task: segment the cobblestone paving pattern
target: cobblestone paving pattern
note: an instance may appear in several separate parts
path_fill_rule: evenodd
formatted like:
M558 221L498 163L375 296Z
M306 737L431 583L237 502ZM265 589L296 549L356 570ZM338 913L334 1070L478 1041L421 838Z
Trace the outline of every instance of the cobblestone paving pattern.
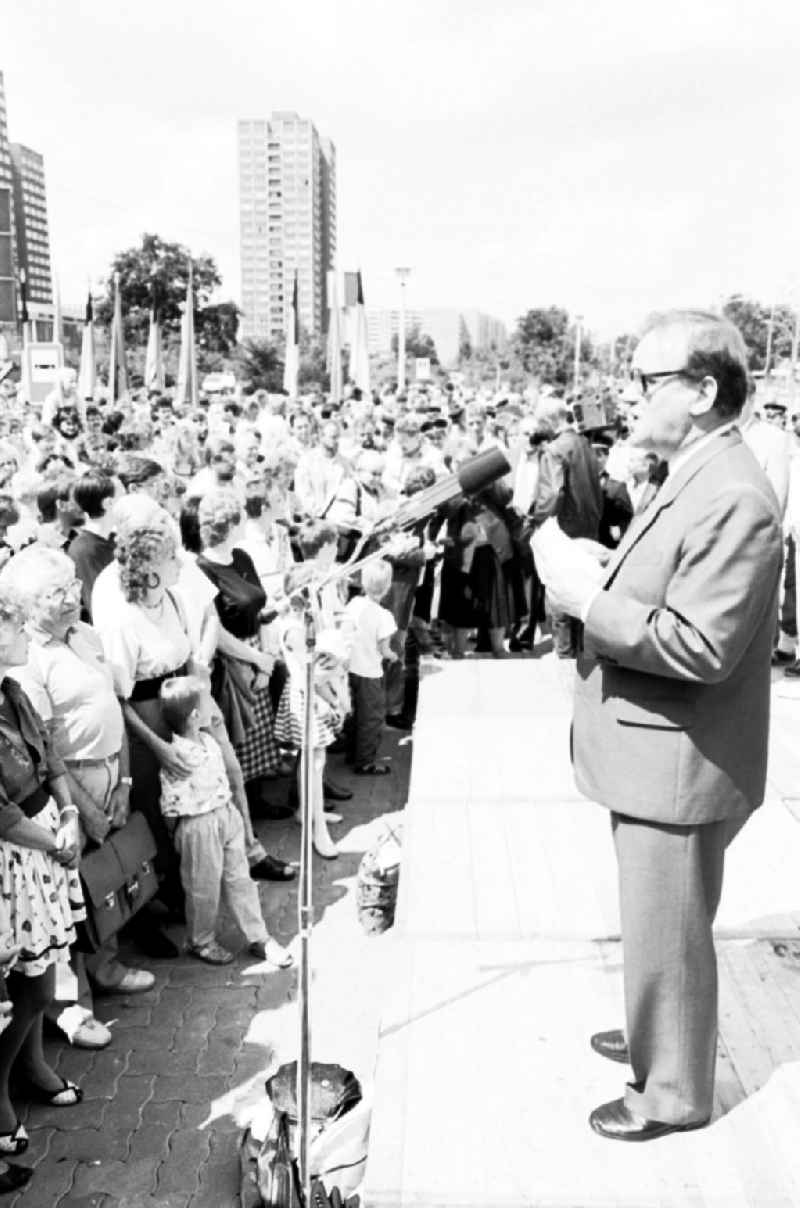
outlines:
M60 1074L81 1084L85 1100L72 1109L16 1104L30 1135L30 1147L20 1161L35 1167L34 1176L22 1193L3 1201L11 1208L230 1208L238 1205L240 1125L220 1100L244 1084L260 1096L264 1071L273 1059L271 1025L291 1038L295 1025L296 971L266 971L240 954L233 965L215 968L185 956L168 962L130 956L156 973L156 986L146 994L97 998L96 1017L112 1023L113 1042L96 1054L48 1039L49 1057ZM391 756L392 775L378 778L354 776L338 755L329 758L331 776L354 791L353 800L335 806L345 820L330 831L346 850L336 861L317 860L315 872L316 959L328 967L326 977L317 979L316 1018L341 1035L343 1064L355 1052L371 1052L378 1023L380 976L372 969L373 992L357 1011L339 1009L353 997L353 976L370 982L372 953L378 954L385 937L365 939L357 919L354 896L355 877L361 856L382 829L382 817L402 809L407 795L411 745L395 732L387 732L382 749ZM297 934L296 881L290 887L261 883L262 903L270 931L284 944L292 943ZM284 859L299 859L299 828L292 822L255 824L269 851ZM275 800L284 798L288 780L275 781ZM290 1038L281 1052L281 1060L294 1058ZM180 945L184 931L177 926L168 933ZM253 1043L253 1020L258 1019L257 1043ZM344 956L331 961L331 948ZM315 1047L316 1058L331 1059Z

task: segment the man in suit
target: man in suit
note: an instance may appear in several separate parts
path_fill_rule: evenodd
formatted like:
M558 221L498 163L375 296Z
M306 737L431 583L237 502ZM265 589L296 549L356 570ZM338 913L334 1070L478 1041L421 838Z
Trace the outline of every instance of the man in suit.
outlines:
M705 1124L712 1112L717 1020L717 970L711 929L720 896L725 848L763 798L766 774L770 689L770 658L781 568L781 519L774 491L735 426L747 393L746 354L740 334L726 319L700 312L672 312L654 319L635 350L634 366L641 396L631 442L667 461L670 471L652 507L633 521L618 549L608 556L599 584L571 543L560 541L561 553L539 563L554 603L583 622L583 648L577 663L573 745L576 780L582 793L610 809L619 873L627 1041L621 1031L593 1035L592 1048L610 1059L630 1063L633 1073L623 1097L594 1109L589 1120L595 1131L610 1139L640 1141Z
M594 432L591 437L591 445L597 461L603 498L603 508L599 525L598 538L600 543L610 549L616 548L630 523L634 510L626 485L610 476L607 469L608 457L614 440L604 432Z
M570 427L568 423L566 403L562 399L548 398L537 408L536 417L539 427L552 430L553 437L545 446L540 457L538 481L530 515L535 526L552 517L557 519L560 527L569 537L597 539L603 507L603 498L598 465L587 438ZM575 619L553 607L551 615L554 648L557 658L570 659L576 658L578 628Z

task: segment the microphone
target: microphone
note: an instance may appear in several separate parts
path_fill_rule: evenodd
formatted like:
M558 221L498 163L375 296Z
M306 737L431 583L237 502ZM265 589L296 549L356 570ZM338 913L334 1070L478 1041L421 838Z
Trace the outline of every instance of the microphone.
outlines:
M462 494L474 495L510 472L510 466L503 452L497 448L489 448L465 461L456 473L451 474L412 496L400 504L393 514L377 524L371 534L376 535L415 524L434 512L442 505Z

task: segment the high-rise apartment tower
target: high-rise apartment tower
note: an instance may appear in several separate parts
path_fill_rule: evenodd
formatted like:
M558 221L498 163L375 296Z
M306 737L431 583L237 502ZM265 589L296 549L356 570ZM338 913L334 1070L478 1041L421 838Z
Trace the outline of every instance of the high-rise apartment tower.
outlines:
M267 120L241 120L238 128L241 289L243 315L241 333L244 338L271 338L281 342L285 333L287 312L291 304L294 276L297 271L300 326L313 336L320 336L326 327L326 273L334 266L336 247L336 160L333 142L320 137L313 123L293 112L277 111Z
M19 267L25 270L27 282L28 302L49 306L52 302L52 287L44 160L41 154L19 143L12 143L10 147L14 182L14 208L17 258Z

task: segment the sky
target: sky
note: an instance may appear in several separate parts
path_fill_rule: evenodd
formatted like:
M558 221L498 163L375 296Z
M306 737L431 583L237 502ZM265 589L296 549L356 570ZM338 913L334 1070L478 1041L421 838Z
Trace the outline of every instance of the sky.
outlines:
M603 339L636 327L649 311L675 305L714 305L733 292L800 302L800 153L800 4L777 0L765 8L744 0L366 0L145 0L100 4L93 0L1 0L0 69L4 73L10 137L45 154L52 257L65 302L79 302L106 275L112 256L148 230L214 256L223 276L222 296L239 299L236 121L289 108L310 119L337 148L339 269L362 268L367 306L397 305L396 265L409 265L408 306L478 307L511 325L531 306L562 305Z

